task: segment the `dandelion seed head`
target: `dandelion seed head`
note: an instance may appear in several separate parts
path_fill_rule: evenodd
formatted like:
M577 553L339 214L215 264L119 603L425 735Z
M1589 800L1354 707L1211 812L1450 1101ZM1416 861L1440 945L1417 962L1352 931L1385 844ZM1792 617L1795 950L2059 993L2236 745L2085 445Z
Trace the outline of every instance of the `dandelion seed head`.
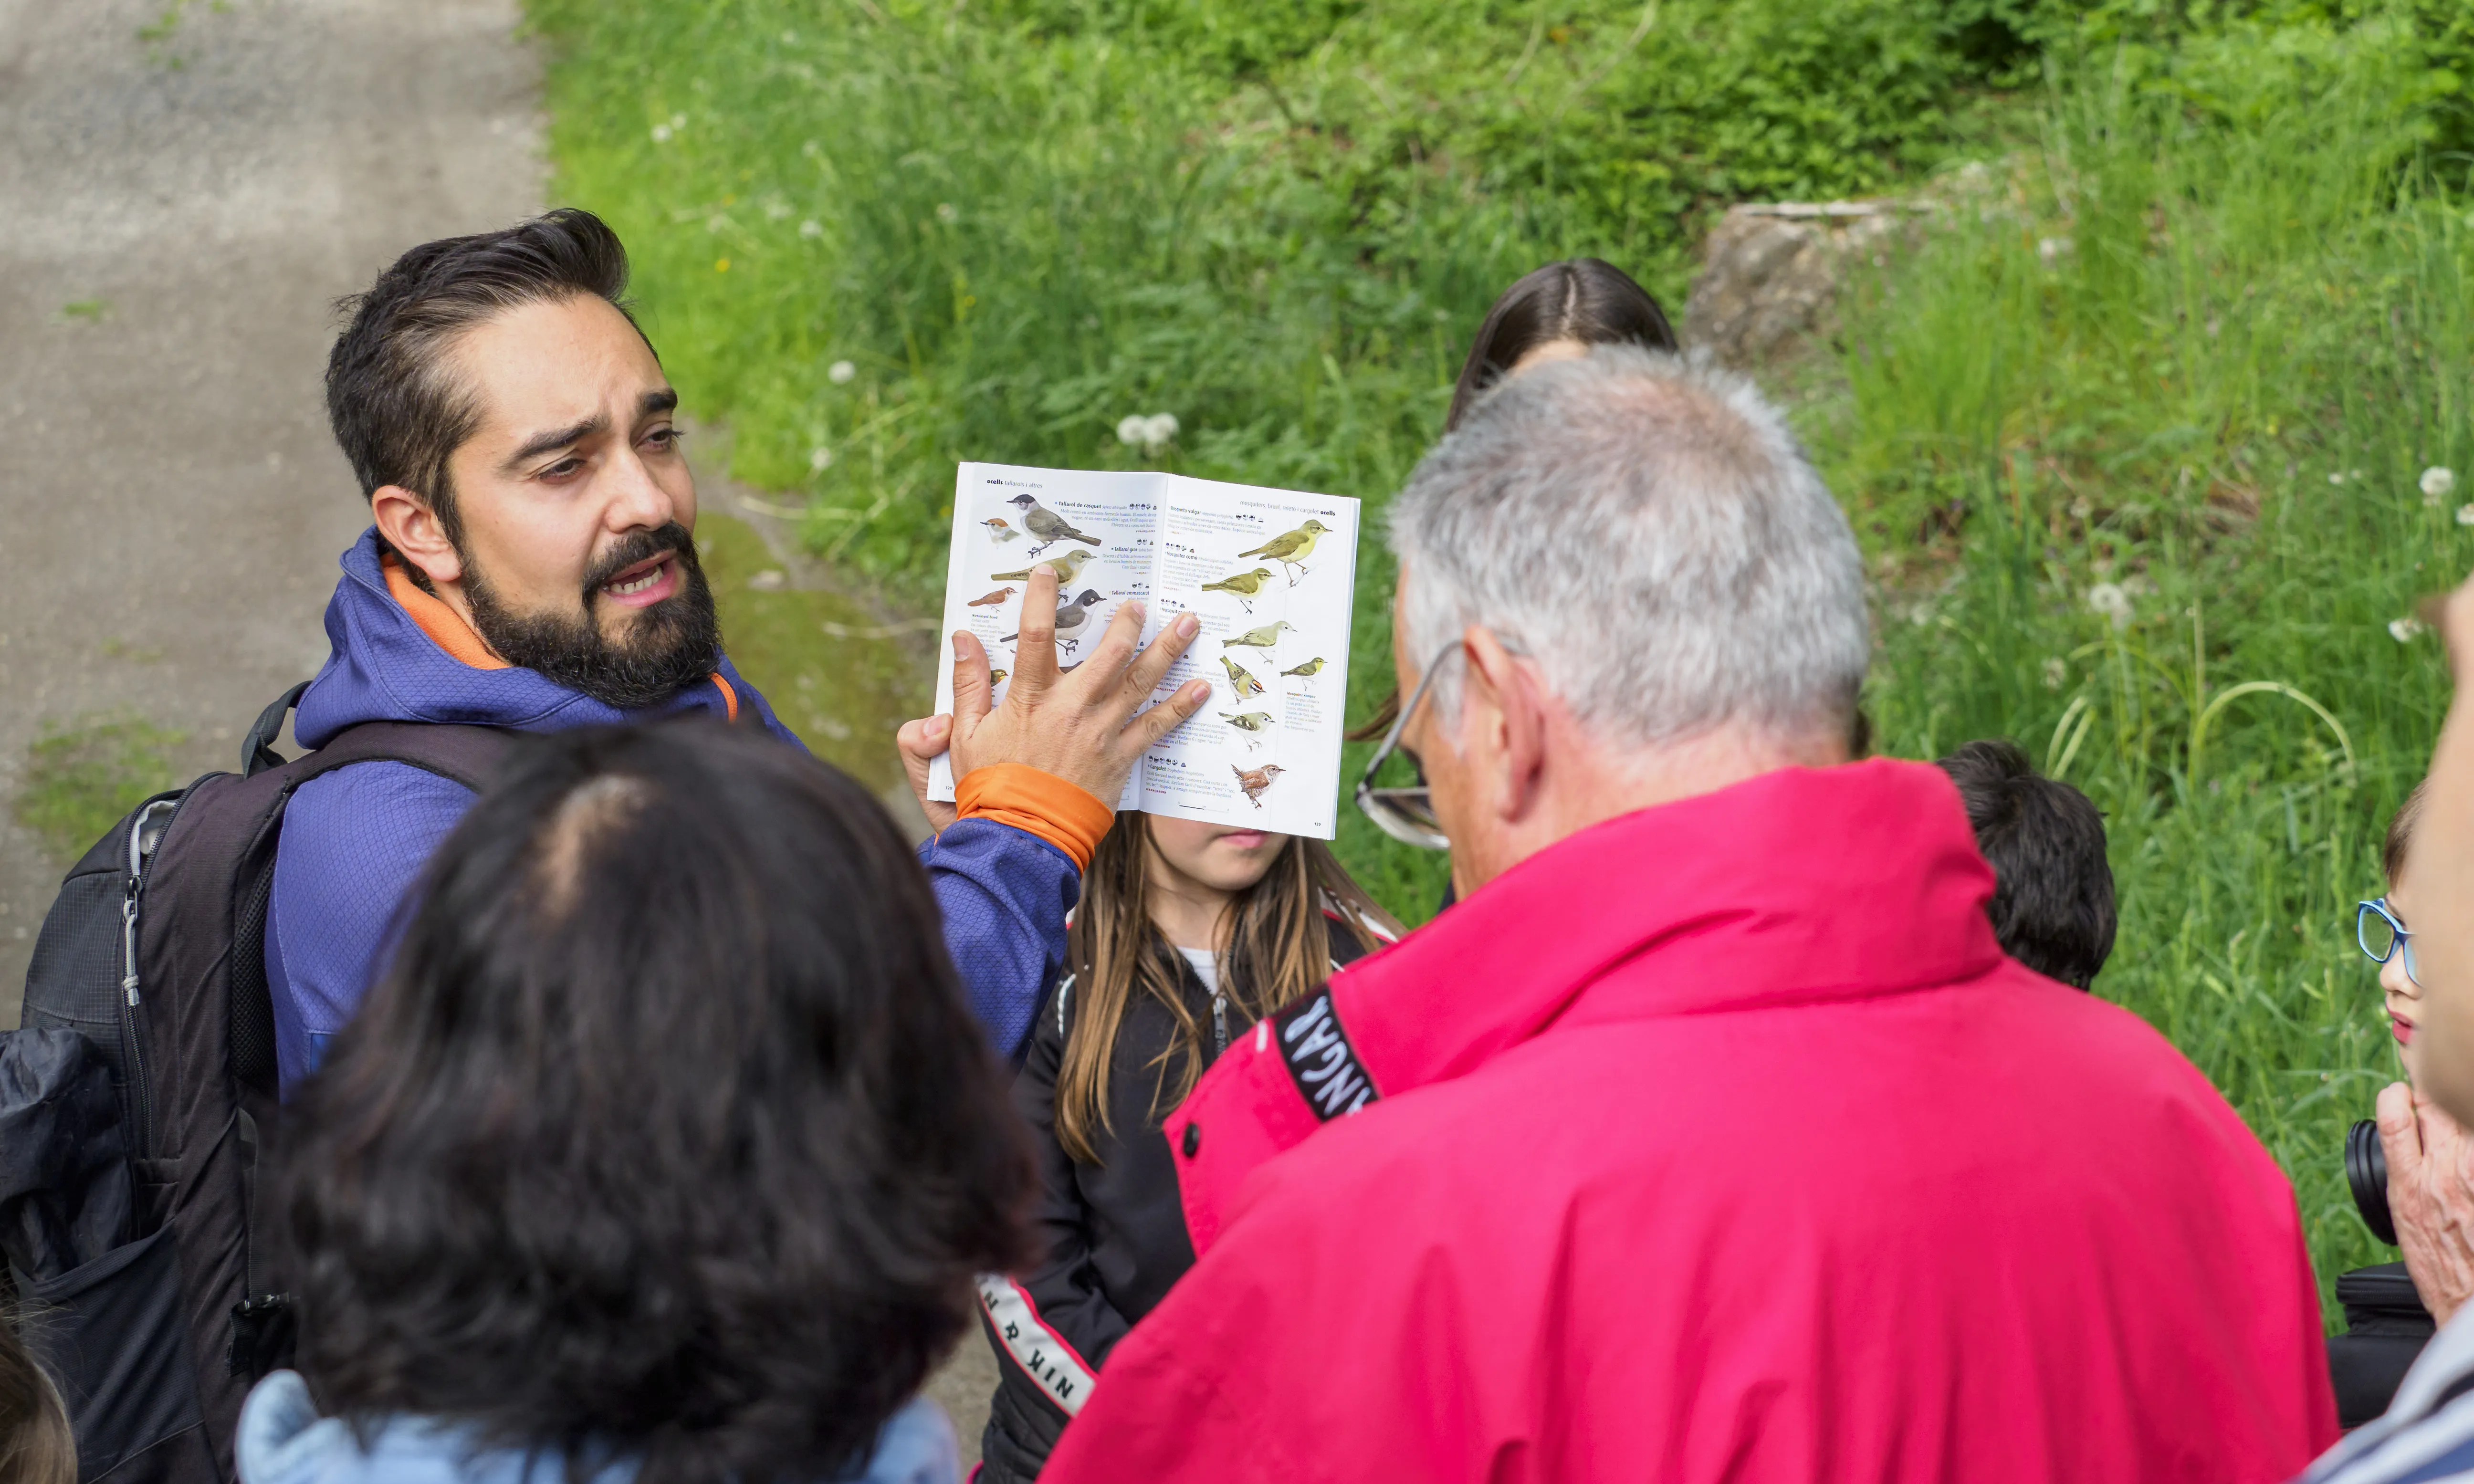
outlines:
M828 369L828 379L835 384L845 384L854 379L857 374L855 363L846 359L834 361Z
M2126 628L2132 619L2132 606L2129 595L2121 583L2103 582L2095 585L2088 591L2087 603L2092 610L2109 619L2117 629Z
M2427 499L2437 500L2443 499L2455 490L2457 480L2454 472L2445 466L2433 466L2423 471L2418 481L2418 486Z
M1176 438L1179 430L1178 421L1174 414L1162 412L1146 419L1145 443L1154 446L1165 445Z
M1134 414L1122 419L1115 429L1121 443L1130 447L1142 446L1148 442L1150 420L1142 415Z
M672 134L671 126L667 123L657 123L650 129L650 136L656 144L667 142Z
M2044 683L2049 690L2059 691L2068 677L2068 666L2065 660L2057 656L2048 658L2043 662L2042 669Z
M2341 472L2332 472L2327 475L2328 483L2334 486L2341 486L2345 481L2345 474Z
M2427 626L2418 619L2410 616L2390 620L2386 626L2393 640L2400 644L2408 643L2425 631Z
M829 448L818 446L811 450L809 461L811 471L820 473L827 469L833 463L833 455Z
M689 121L685 112L675 112L668 121L673 132L683 130Z

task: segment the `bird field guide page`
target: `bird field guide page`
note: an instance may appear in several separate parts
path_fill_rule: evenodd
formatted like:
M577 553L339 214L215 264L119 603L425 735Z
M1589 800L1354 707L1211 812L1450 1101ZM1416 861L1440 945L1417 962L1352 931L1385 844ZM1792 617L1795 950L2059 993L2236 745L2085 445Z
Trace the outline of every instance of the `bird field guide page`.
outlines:
M1329 839L1336 831L1359 505L1351 499L1209 481L1162 473L1080 472L965 462L958 477L943 631L970 630L989 653L999 703L1007 693L1029 576L1035 563L1058 572L1057 663L1069 672L1092 652L1119 604L1135 597L1146 602L1145 645L1181 612L1199 615L1198 638L1162 679L1155 699L1198 676L1213 684L1212 699L1141 759L1115 807ZM953 711L955 659L949 643L942 646L935 705ZM945 759L932 769L931 797L950 802L955 785Z

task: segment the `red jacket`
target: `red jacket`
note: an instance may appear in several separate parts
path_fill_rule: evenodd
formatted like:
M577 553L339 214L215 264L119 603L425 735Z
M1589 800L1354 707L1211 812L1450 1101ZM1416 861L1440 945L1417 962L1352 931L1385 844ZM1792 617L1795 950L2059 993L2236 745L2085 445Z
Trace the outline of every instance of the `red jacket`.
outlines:
M2315 1287L2290 1184L2210 1083L2140 1018L2003 959L1982 910L1993 886L1950 782L1933 767L1887 761L1783 773L1604 823L1544 850L1224 1055L1168 1128L1202 1260L1125 1341L1051 1462L1053 1480L2283 1480L2336 1438ZM1348 1105L1363 1075L1377 1095L1324 1124L1306 1097Z

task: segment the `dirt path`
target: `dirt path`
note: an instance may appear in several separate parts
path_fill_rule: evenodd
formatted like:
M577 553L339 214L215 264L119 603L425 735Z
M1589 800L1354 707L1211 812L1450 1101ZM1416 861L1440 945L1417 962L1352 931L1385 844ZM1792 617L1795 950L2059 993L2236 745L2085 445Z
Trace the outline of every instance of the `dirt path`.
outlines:
M333 303L415 241L505 223L539 207L543 186L536 61L514 41L515 0L0 0L0 557L12 576L0 590L0 1026L13 1026L26 958L61 864L12 818L37 738L113 718L182 736L154 749L179 777L235 762L238 735L267 699L312 671L327 652L320 617L338 556L366 520L353 483L326 428L321 385Z

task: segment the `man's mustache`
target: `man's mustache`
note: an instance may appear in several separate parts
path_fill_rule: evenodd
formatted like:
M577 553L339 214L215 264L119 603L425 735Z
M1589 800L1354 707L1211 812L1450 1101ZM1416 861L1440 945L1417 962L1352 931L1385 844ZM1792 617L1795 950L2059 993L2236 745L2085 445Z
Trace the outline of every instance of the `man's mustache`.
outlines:
M591 564L582 586L587 610L599 590L623 571L660 555L672 554L679 556L682 567L692 571L696 565L691 535L685 527L673 522L650 530L639 530L619 539L611 548Z

